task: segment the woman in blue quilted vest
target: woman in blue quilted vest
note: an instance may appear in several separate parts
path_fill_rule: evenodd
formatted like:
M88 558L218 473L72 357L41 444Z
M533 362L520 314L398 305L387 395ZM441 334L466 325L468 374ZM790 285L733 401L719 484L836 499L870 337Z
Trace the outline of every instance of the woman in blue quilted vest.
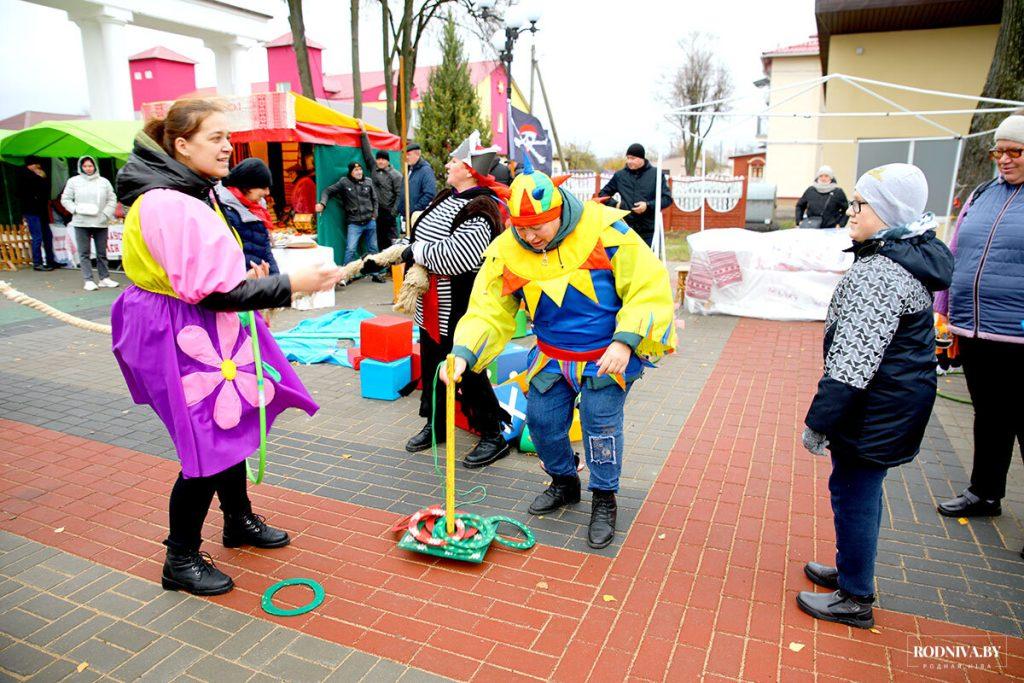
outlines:
M955 275L947 297L937 298L936 309L940 315L948 315L948 327L957 336L964 372L975 411L973 467L970 486L960 495L937 506L940 514L953 517L999 516L1015 440L1024 446L1024 412L1012 397L1019 396L1024 377L1024 188L1024 116L1014 115L1005 119L995 132L995 143L989 154L997 166L998 176L975 189L961 213L951 246L955 254Z

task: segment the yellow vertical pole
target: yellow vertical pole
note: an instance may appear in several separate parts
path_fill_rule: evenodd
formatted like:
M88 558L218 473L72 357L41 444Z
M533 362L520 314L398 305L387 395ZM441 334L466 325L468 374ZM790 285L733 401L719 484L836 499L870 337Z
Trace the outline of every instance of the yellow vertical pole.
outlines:
M455 531L455 408L456 384L453 378L455 371L455 355L449 354L446 358L446 372L449 379L446 392L446 504L445 512L446 531L449 536L454 535Z

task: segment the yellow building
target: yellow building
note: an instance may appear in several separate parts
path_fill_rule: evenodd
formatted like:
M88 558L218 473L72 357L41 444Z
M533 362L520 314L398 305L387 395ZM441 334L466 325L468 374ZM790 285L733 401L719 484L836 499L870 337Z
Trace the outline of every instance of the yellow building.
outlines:
M1002 0L874 0L868 3L851 3L845 0L816 0L822 73L849 75L921 89L976 96L982 93L997 41ZM881 117L826 116L852 112L898 112L898 105L915 112L973 109L978 102L869 84L863 84L878 96L836 78L825 85L825 117L820 119L818 131L822 144L822 162L831 165L848 193L859 174L879 164L910 161L923 169L929 181L929 210L946 216L959 144L953 137L969 133L971 113L948 115Z

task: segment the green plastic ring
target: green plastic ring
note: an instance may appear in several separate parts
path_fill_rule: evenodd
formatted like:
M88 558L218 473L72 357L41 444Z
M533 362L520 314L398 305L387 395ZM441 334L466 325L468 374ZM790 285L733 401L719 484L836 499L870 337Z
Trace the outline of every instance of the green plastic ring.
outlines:
M268 588L262 596L261 604L262 608L266 613L276 616L296 616L308 613L320 605L324 601L325 592L321 584L314 580L306 578L291 578L279 582ZM295 585L303 585L309 587L313 592L313 599L307 604L301 607L287 610L276 607L273 603L273 596L282 588Z
M524 524L518 520L509 517L499 516L493 516L486 519L494 531L494 541L509 548L519 550L525 550L535 546L535 538L531 530ZM524 537L523 541L514 541L506 539L497 533L497 526L502 523L510 524L515 527L523 533Z
M463 521L467 530L471 527L478 529L478 533L472 537L459 539L447 535L444 515L438 518L435 522L433 536L445 541L447 545L466 550L479 550L487 547L493 539L493 529L486 519L478 515L466 513L457 513L456 518Z

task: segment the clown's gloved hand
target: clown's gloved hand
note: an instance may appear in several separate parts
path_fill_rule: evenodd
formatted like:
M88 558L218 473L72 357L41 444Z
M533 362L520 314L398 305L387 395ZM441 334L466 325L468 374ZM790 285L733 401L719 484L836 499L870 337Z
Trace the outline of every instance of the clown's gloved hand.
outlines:
M829 445L827 437L823 434L817 432L808 427L803 431L802 438L803 446L810 452L816 455L823 456L826 454L825 450Z

